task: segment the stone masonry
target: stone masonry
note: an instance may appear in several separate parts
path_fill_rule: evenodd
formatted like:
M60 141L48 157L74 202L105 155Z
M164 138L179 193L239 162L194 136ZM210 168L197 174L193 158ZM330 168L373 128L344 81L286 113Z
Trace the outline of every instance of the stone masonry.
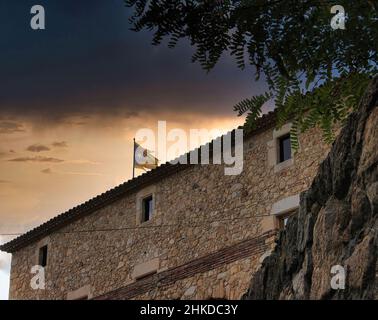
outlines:
M43 224L38 231L38 237L15 247L1 247L12 254L10 299L73 299L82 298L105 299L200 299L215 298L238 299L246 292L251 278L260 265L263 258L274 248L278 217L272 208L280 208L294 199L310 185L318 169L319 164L326 156L330 147L323 142L320 130L314 128L300 136L300 150L284 165L277 166L275 162L275 139L289 127L277 131L270 125L248 136L244 141L244 169L241 175L225 177L223 165L194 165L162 177L157 182L141 184L105 206L89 210L68 223L54 225L50 231L43 231ZM30 285L32 266L38 264L38 251L43 244L48 246L45 290L33 290ZM146 195L152 195L154 211L152 219L141 224L139 219L141 199Z

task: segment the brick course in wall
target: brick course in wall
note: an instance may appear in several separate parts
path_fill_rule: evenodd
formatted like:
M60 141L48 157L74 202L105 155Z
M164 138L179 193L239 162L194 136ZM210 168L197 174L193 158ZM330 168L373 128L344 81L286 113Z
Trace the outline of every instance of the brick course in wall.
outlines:
M107 293L95 298L97 300L115 299L119 300L136 298L157 288L162 291L166 287L172 285L178 281L192 277L198 274L203 274L218 268L249 257L260 257L263 253L272 248L273 240L277 231L270 231L260 236L253 239L246 240L233 246L225 248L213 253L191 261L183 265L155 274L149 276L141 280L129 285Z

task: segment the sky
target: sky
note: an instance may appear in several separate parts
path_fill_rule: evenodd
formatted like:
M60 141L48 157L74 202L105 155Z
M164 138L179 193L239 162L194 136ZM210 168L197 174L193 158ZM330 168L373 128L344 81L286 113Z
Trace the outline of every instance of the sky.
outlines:
M218 129L225 132L243 123L243 119L237 117L231 107L239 101L254 94L264 92L264 82L255 82L252 70L239 70L231 57L225 55L213 71L208 74L190 60L193 50L186 41L181 41L176 49L170 49L163 45L151 46L152 35L147 32L133 33L127 20L131 10L125 7L122 0L16 0L5 0L0 3L0 136L0 234L25 232L64 211L131 178L132 174L132 139L139 128L156 129L158 120L166 120L169 128L197 128ZM0 300L8 297L10 255L0 252ZM43 5L46 13L46 30L36 30L30 28L31 8L35 4ZM0 236L0 244L10 240L12 236Z

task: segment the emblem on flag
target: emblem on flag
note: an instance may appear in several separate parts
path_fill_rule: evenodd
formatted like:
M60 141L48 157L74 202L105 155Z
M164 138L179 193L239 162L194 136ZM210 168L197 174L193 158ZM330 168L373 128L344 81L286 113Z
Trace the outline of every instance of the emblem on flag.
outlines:
M136 143L134 138L134 157L133 162L134 164L133 173L135 168L141 169L143 170L156 168L158 166L159 160L155 157L153 156L152 151L149 150ZM134 172L133 175L134 177Z

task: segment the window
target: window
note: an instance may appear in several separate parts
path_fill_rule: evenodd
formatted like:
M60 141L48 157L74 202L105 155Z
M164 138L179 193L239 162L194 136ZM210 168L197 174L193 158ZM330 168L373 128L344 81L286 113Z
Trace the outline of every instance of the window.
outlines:
M285 229L287 222L289 217L287 216L280 216L279 218L278 216L278 220L279 228L280 230Z
M157 212L155 214L155 209L157 202L158 197L155 197L156 193L156 186L152 185L142 189L136 195L135 201L136 201L135 205L136 211L135 221L137 226L138 226L150 220Z
M288 221L289 217L297 213L297 210L295 210L288 212L288 213L277 216L278 224L278 228L281 230L285 229Z
M267 142L268 151L267 158L269 167L273 167L274 173L277 173L290 167L294 165L294 154L292 154L290 139L290 131L292 127L292 123L287 123L280 128L273 130L272 139Z
M45 267L47 264L47 245L44 246L39 249L39 265L43 267Z
M278 139L279 149L279 156L278 154L279 163L283 162L287 160L291 159L291 151L290 134L283 136Z
M152 218L153 212L153 199L152 195L147 197L142 200L142 222L144 222L148 221Z

